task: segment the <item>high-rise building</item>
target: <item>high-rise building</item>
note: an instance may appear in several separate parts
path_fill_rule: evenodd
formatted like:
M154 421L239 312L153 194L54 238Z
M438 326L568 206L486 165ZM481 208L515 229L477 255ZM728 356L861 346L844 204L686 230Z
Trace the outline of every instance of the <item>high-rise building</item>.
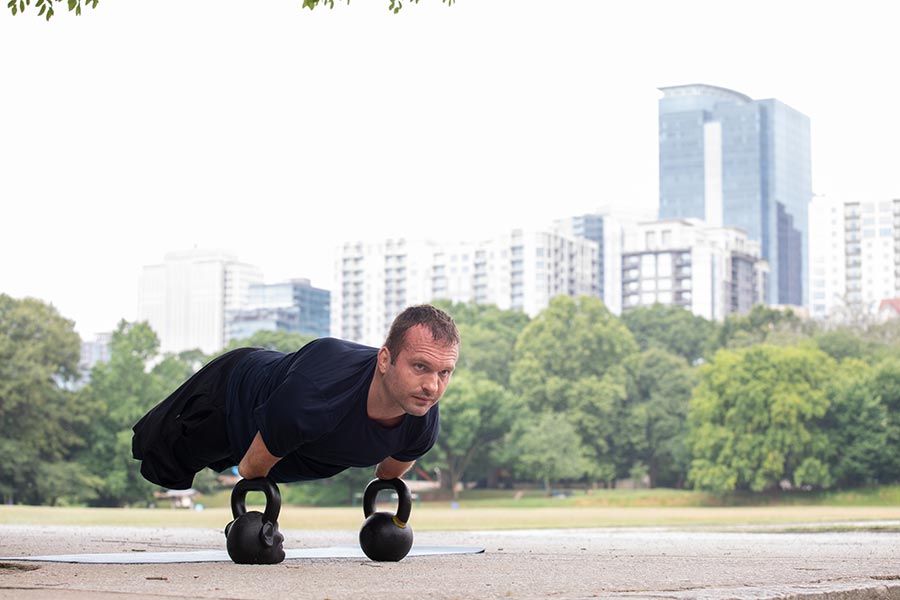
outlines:
M809 117L775 99L757 100L728 89L702 84L692 84L660 88L664 96L659 100L659 219L698 218L714 226L737 227L745 231L750 239L760 241L762 254L771 268L770 284L766 300L768 304L807 305L807 209L812 197Z
M681 306L695 314L710 320L722 321L728 314L748 312L753 305L763 302L769 265L760 258L759 243L748 239L744 232L736 228L711 226L699 219L673 219L642 223L626 229L622 266L622 287L623 311L655 304Z
M900 199L885 201L842 201L816 197L810 205L810 255L811 265L810 287L812 291L811 314L816 317L832 317L839 319L853 315L874 315L883 300L900 297Z
M317 338L330 336L330 291L313 287L309 279L301 278L274 284L255 283L249 285L247 303L240 309L226 312L226 340L246 338L261 330L280 330Z
M479 242L464 241L445 244L397 239L374 242L347 242L339 252L336 289L333 294L332 329L334 335L367 344L381 345L393 318L409 305L443 299L452 301L495 305L502 309L519 310L534 316L548 306L551 298L558 295L595 295L597 288L597 242L552 231L516 229Z
M216 352L225 346L225 311L240 309L247 302L250 284L262 282L262 272L258 267L240 262L233 256L221 251L193 250L165 254L163 263L143 267L140 283L138 310L138 320L146 320L160 338L162 352L178 352L197 348L206 353Z
M846 239L843 201L822 196L816 196L811 200L809 208L809 246L808 253L810 265L809 274L810 315L814 318L822 319L832 316L838 308L844 306L846 301L846 271L848 260L846 253ZM858 256L854 256L849 261L852 265L860 260Z
M618 316L622 311L622 257L625 229L634 226L639 222L647 219L639 219L618 215L614 216L608 212L597 212L554 221L554 230L569 235L583 238L596 242L598 250L597 263L598 272L597 277L598 286L594 294L602 299L609 310Z

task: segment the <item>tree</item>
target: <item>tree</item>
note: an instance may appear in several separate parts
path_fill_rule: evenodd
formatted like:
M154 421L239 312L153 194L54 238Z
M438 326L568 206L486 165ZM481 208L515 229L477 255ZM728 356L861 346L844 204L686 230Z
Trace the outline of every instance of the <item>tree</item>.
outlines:
M54 3L61 4L64 0L35 0L35 8L39 9L38 16L44 16L47 21L55 14ZM31 7L31 0L9 0L8 7L14 15L25 11L26 6ZM312 10L321 4L333 8L335 0L302 0L302 7ZM77 17L82 13L82 0L65 0L70 11L74 11ZM402 0L386 0L390 11L397 13L402 9L403 4ZM95 9L99 0L84 0L84 5ZM440 0L449 6L453 4L456 0ZM409 0L418 5L419 0Z
M564 415L578 434L590 458L590 468L585 471L596 481L611 481L621 472L627 473L631 466L621 464L617 435L620 424L617 419L626 396L624 360L637 351L637 345L628 329L597 298L589 297L574 298L559 296L552 299L549 306L527 325L518 339L511 377L511 387L523 400L526 407L535 414L552 413Z
M823 422L829 441L827 456L828 467L837 487L850 487L873 484L878 481L884 462L885 449L890 447L888 440L887 411L879 396L875 369L859 359L847 359L839 364L826 388L831 403Z
M504 386L508 386L516 341L529 321L529 317L521 311L502 310L493 305L466 304L439 301L434 304L444 310L454 318L460 332L461 344L457 370L477 373Z
M777 341L779 345L791 345L799 342L810 335L815 326L810 322L805 322L790 309L782 310L761 305L755 305L749 313L728 315L714 337L712 350L723 348L743 348L762 343L773 343Z
M491 449L501 442L509 432L516 417L520 412L513 395L496 383L478 374L464 371L454 375L452 381L440 403L441 419L441 432L436 445L439 455L439 463L447 474L445 484L452 492L454 500L458 497L457 484L462 482L467 469L476 461L485 461Z
M69 389L77 377L80 352L80 339L75 331L73 322L62 317L55 308L35 299L16 300L6 294L0 294L0 496L5 502L46 503L53 504L62 499L77 499L89 483L87 474L78 467L67 464L67 459L74 449L85 446L84 431L90 417L90 411L76 401L75 394Z
M679 306L666 306L658 303L651 306L642 306L626 311L622 316L622 320L632 334L642 351L652 348L659 348L676 355L682 356L688 363L693 364L704 356L712 337L716 330L716 324Z
M833 329L816 333L813 338L818 347L834 359L839 361L849 358L863 359L874 356L877 352L877 344L865 338L864 334L861 330L847 326L841 326Z
M512 388L522 394L530 408L538 412L545 410L563 412L568 408L566 389L579 380L588 377L601 378L614 367L620 365L625 358L637 351L637 346L631 333L605 306L599 298L589 297L573 298L566 296L557 296L551 300L550 305L528 324L517 341L511 379Z
M683 358L658 348L652 348L646 351L628 358L624 366L628 374L625 413L621 419L624 425L618 433L619 437L627 437L628 455L623 462L645 465L651 487L662 486L682 487L689 462L687 444L687 414L691 395L695 382L694 372Z
M782 347L759 345L748 349L717 352L711 364L701 367L701 376L691 401L689 416L692 458L688 479L698 488L721 493L742 490L758 492L776 489L783 480L792 481L793 485L829 487L831 480L827 467L828 436L823 427L823 418L831 404L825 389L836 368L835 362L821 351L811 347Z
M886 438L884 448L880 455L880 463L878 475L878 480L883 483L896 482L900 481L900 362L895 355L876 365L872 380L872 392L878 398L886 414L885 431Z
M574 428L564 414L543 413L532 419L518 421L514 430L512 446L515 456L515 472L521 477L542 482L547 495L551 494L552 484L562 480L582 478L590 468L578 435Z
M158 358L159 340L147 323L130 323L121 321L112 336L110 362L99 363L92 369L90 383L78 393L80 401L96 411L90 431L90 448L79 455L78 460L103 481L97 490L96 504L113 506L149 500L155 487L140 476L139 463L131 457L132 426L147 412L183 381L182 376L190 370L188 365L176 365L174 356L164 360L157 366L158 372L150 371L148 366Z

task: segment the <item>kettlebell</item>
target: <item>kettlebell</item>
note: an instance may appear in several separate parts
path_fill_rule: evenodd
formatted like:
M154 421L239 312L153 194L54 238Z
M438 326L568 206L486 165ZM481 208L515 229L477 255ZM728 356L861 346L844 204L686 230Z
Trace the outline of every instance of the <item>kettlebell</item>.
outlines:
M411 508L411 495L405 483L399 479L383 480L374 478L365 488L363 499L363 507L365 520L360 530L359 537L361 549L373 561L399 561L407 555L413 544L413 530L408 524ZM397 513L375 512L376 498L379 491L384 489L393 489L397 494L399 499Z
M267 478L242 479L236 484L231 494L231 506L234 519L225 528L227 553L236 564L276 564L282 562L286 556L283 547L284 536L278 531L277 520L281 506L280 492L276 484ZM265 513L246 510L246 496L249 491L262 491L266 498Z

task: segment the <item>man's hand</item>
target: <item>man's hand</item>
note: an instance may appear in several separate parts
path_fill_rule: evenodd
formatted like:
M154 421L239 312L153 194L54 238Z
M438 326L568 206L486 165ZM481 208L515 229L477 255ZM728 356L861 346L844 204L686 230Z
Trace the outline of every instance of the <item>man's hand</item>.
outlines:
M415 461L405 462L398 461L390 457L388 457L376 465L375 470L375 475L378 479L387 480L396 478L400 478L414 465Z
M267 476L270 470L281 458L273 455L269 452L259 432L258 431L250 446L238 466L238 471L240 475L246 479L250 479Z

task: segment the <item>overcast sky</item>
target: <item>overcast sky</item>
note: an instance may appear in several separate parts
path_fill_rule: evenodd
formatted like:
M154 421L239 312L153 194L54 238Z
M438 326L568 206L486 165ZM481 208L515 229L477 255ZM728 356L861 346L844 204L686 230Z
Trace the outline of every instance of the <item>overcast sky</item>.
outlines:
M547 224L554 219L604 209L655 212L657 201L657 103L662 86L700 82L730 88L757 99L775 97L811 117L814 192L834 197L879 200L900 197L900 102L894 2L752 1L459 0L451 7L429 0L389 13L386 0L359 0L309 12L299 0L140 2L136 0L103 0L77 18L62 6L48 24L31 8L23 16L0 15L0 292L19 298L33 296L54 304L86 339L135 317L140 266L162 262L166 251L218 247L262 268L267 282L307 276L318 287L332 288L332 249L341 242L389 237L477 239L498 230Z

